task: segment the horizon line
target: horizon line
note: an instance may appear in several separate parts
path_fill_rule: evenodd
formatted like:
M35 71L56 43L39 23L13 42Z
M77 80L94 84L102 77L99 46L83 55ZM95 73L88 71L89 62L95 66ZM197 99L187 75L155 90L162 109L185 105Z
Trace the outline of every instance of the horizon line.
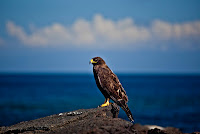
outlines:
M59 75L64 74L62 75L69 74L93 74L92 70L91 72L83 71L76 71L78 72L72 71L5 71L7 72L3 71L0 71L0 75L5 75L3 74L7 75L18 74L27 75L25 74L30 75L28 74L32 75L45 74L43 75L48 74L61 74ZM113 73L116 73L114 74L121 75L200 75L200 72L123 72L117 71Z

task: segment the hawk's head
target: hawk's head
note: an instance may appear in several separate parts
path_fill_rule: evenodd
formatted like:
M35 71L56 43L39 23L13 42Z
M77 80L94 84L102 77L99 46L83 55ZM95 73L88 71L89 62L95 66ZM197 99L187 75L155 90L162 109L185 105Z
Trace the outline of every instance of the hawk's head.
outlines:
M101 65L105 64L105 61L100 57L95 57L91 59L89 63L92 63L94 65Z

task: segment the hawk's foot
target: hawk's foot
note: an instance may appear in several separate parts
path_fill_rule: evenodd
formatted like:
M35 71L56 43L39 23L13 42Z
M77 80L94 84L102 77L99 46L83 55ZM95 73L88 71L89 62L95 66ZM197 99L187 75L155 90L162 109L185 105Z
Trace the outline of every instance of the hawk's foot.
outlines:
M105 102L105 103L101 105L101 107L105 107L110 105L109 101Z

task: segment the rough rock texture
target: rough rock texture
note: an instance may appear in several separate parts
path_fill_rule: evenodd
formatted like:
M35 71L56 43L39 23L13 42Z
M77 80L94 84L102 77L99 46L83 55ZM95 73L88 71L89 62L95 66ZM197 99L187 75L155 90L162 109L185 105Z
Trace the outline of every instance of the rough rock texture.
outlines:
M0 133L6 134L13 133L25 133L23 134L42 133L55 134L60 133L62 134L67 133L71 134L72 133L79 133L86 134L91 133L118 134L124 133L131 134L181 134L181 132L176 128L158 128L160 127L151 129L150 126L143 126L139 124L135 124L135 125L128 121L118 118L119 108L115 103L107 107L101 108L102 107L91 109L82 109L70 112L57 114L34 120L22 122L8 127L0 127Z

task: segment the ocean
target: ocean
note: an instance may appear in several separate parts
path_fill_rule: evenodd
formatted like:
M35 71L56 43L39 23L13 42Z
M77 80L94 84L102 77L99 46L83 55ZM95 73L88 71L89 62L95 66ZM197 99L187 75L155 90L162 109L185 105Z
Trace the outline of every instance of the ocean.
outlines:
M52 74L0 74L0 126L8 126L23 121L27 121L54 114L80 109L96 108L96 107L104 102L104 97L98 89L96 85L92 74ZM189 132L200 131L200 75L191 75L147 74L117 74L129 98L128 104L133 114L136 123L139 123L145 125L149 124L153 125L157 125L165 127L170 126L179 128L184 132ZM119 117L128 120L128 119L125 113L121 108Z

